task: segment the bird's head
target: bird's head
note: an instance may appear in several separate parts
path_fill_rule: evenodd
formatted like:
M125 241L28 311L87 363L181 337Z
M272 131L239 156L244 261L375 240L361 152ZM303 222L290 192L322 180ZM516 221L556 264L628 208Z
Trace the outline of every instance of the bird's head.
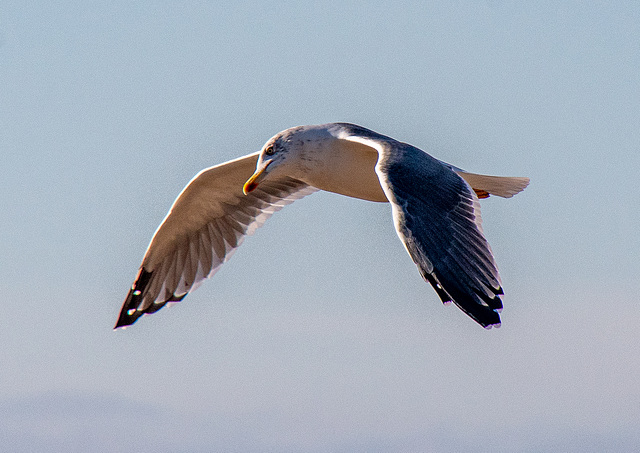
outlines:
M287 153L284 146L278 145L277 140L271 139L264 146L261 151L257 162L256 169L252 176L247 180L243 187L243 191L245 195L256 189L260 183L270 174L275 171L286 158Z
M243 191L245 195L256 189L260 183L266 179L282 176L300 177L305 171L305 163L309 139L309 127L295 127L279 133L266 142L261 151L258 159L255 172L246 182L243 187Z

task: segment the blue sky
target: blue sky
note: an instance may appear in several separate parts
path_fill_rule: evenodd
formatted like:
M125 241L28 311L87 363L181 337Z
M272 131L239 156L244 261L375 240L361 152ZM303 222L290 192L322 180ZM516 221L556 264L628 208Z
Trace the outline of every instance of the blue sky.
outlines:
M640 8L636 2L382 2L27 2L5 1L0 4L0 203L0 289L4 295L0 318L0 441L15 451L356 451L636 451L640 441L639 283L640 215L636 202L640 141ZM502 329L485 331L454 308L445 308L421 277L394 233L389 207L320 192L282 210L246 242L216 276L180 303L121 331L111 329L151 236L179 191L199 169L258 150L271 135L292 125L350 121L417 146L443 160L473 172L531 177L531 187L514 198L482 201L484 228L498 261L505 290Z

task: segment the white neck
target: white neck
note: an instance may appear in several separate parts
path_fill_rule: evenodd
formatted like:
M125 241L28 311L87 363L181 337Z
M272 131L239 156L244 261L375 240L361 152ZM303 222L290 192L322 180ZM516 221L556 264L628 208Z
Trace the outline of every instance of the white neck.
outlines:
M378 158L378 152L370 146L336 137L325 128L312 131L307 138L312 139L304 142L300 158L300 175L294 176L319 189L365 200L380 202L388 201L381 187L375 168Z

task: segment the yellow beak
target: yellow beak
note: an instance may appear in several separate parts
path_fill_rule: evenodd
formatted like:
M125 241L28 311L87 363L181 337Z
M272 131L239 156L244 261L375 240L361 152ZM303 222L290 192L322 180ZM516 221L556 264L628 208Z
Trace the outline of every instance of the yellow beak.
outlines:
M256 170L254 174L247 180L243 186L243 193L246 195L256 189L261 181L263 180L266 175L267 168L271 162L270 160L267 164Z

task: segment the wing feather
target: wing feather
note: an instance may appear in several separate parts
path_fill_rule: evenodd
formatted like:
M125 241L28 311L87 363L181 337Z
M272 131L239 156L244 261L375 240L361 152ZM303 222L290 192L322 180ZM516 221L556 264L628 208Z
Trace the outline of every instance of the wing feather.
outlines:
M199 232L198 236L199 242L198 240L199 251L198 255L200 259L200 263L199 272L196 278L196 281L201 281L207 277L207 270L211 270L213 267L213 247L210 240L208 228L204 228Z
M378 151L379 155L376 171L385 194L391 203L396 231L424 279L430 283L443 302L453 302L469 316L485 328L500 324L499 310L503 307L499 296L503 293L497 268L491 250L482 230L479 202L474 190L456 171L460 170L436 159L419 149L369 131L364 132L348 128L343 138L370 146Z
M169 302L180 301L207 278L211 277L231 256L247 235L251 234L274 213L292 202L318 190L302 182L290 177L264 181L254 192L245 196L242 192L242 185L254 171L259 154L256 153L204 170L194 177L177 198L166 217L156 231L146 252L137 276L125 300L115 328L132 324L142 315L156 312Z
M216 270L224 261L226 253L226 248L224 240L220 234L217 224L217 221L214 219L206 225L212 245L212 248L215 254L215 265L211 268Z

